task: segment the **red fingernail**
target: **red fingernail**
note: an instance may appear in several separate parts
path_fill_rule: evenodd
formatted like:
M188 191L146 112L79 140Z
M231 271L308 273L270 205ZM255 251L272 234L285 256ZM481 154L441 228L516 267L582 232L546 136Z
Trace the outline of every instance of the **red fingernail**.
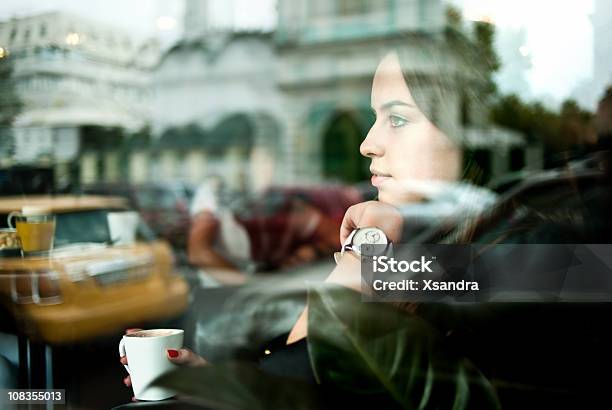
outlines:
M179 356L179 352L177 350L171 349L167 349L168 353L171 358L175 358Z

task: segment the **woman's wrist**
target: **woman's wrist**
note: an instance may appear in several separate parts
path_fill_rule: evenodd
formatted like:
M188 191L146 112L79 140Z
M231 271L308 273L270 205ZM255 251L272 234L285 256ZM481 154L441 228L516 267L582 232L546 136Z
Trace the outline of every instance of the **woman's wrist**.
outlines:
M338 284L350 288L359 292L361 291L361 266L360 257L351 251L346 251L340 258L335 269L331 273L325 281L325 282Z

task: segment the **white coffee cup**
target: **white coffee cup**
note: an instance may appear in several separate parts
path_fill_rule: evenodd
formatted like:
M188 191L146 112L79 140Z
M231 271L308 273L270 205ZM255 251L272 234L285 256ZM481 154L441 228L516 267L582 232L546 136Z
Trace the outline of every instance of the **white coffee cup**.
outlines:
M166 349L172 349L177 350L181 348L183 343L184 331L180 329L153 329L149 330L143 330L124 335L119 345L119 356L127 356L128 363L125 367L130 375L135 399L153 401L166 399L177 394L171 390L159 387L150 386L151 382L158 377L178 367L168 359Z

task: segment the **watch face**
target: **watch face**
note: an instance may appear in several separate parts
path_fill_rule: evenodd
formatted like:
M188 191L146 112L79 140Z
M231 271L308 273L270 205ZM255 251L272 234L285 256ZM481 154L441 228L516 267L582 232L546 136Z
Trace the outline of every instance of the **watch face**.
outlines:
M360 246L364 244L377 244L386 245L388 242L387 238L383 231L377 228L363 228L358 230L355 234L353 238L353 244L356 246Z

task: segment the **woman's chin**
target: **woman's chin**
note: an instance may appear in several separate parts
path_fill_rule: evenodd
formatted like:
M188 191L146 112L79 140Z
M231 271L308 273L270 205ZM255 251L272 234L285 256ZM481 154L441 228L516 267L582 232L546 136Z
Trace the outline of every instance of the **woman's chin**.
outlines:
M417 202L420 202L424 199L419 195L413 192L388 192L391 190L380 189L379 187L378 194L378 200L385 203L398 207L404 205Z
M378 188L378 201L386 203L392 205L397 206L402 204L401 200L391 193L386 190Z

